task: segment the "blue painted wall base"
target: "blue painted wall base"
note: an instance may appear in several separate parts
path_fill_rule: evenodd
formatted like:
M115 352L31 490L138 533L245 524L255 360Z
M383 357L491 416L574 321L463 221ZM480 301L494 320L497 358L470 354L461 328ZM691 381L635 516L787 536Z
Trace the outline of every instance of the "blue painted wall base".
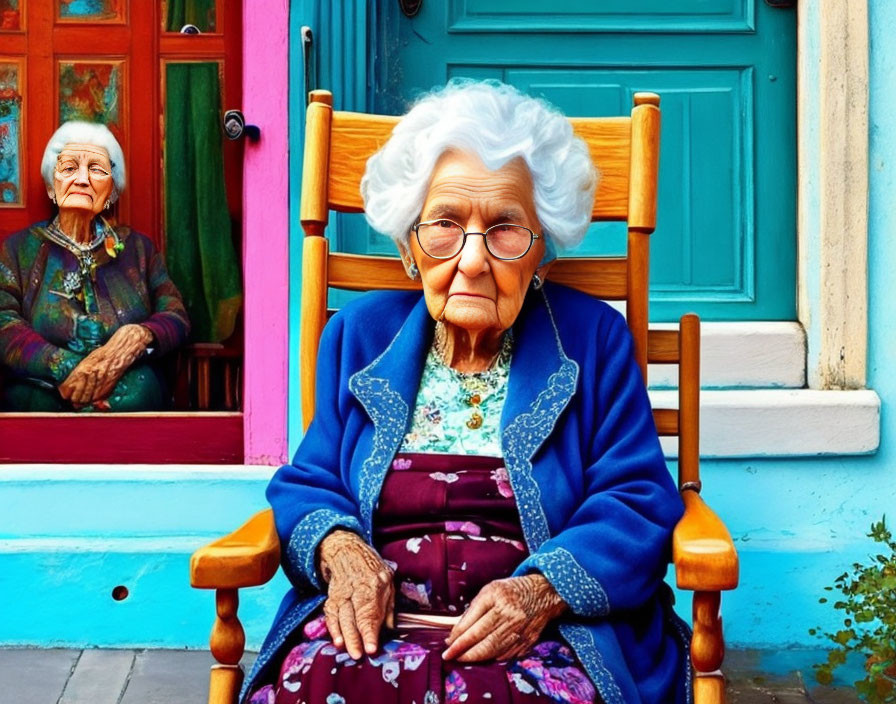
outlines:
M0 494L6 503L0 535L0 645L205 648L214 613L213 593L189 588L188 558L194 549L236 527L263 506L268 470L227 471L230 476L209 471L168 472L166 477L120 467L116 470L50 471L0 478ZM858 461L827 460L811 461L706 461L703 466L707 500L727 521L741 555L741 587L722 596L726 635L730 646L763 648L822 647L822 642L808 634L809 627L835 628L839 621L831 606L817 603L823 588L855 560L863 560L872 548L864 534L869 523L886 509L887 500L873 482L863 489L853 486L847 496L843 490ZM241 591L240 611L250 649L259 647L287 584L281 574L272 585ZM677 609L689 621L690 596L680 593ZM126 586L130 596L117 602L111 594L116 586ZM866 458L868 478L876 458ZM19 535L10 535L10 525L18 527Z

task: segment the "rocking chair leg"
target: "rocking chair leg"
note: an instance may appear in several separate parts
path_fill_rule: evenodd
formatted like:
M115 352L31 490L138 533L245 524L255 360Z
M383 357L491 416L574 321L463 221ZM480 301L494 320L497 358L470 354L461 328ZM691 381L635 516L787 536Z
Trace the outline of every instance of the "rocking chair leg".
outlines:
M243 628L237 617L238 593L237 589L218 589L216 593L216 606L217 616L210 638L210 648L213 656L218 664L212 666L210 675L209 704L235 704L244 676L243 671L239 663L244 652L245 636Z
M210 675L209 704L234 704L241 688L244 675L241 665L225 665L217 664L212 666Z
M694 698L695 704L725 704L726 700L725 681L724 676L720 673L707 674L699 673L694 677Z
M726 704L725 679L720 670L724 657L724 646L720 608L720 592L695 592L693 599L693 635L691 645L691 657L694 669L694 704Z

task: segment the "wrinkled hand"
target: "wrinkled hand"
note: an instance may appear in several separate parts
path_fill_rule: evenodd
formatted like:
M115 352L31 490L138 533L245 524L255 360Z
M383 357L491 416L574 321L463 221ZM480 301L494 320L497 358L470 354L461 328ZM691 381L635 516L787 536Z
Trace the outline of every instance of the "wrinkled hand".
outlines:
M336 529L321 542L319 549L320 570L324 580L328 582L328 596L323 608L328 630L336 647L345 646L350 656L357 660L366 652L371 655L377 651L379 631L384 621L391 628L394 624L394 590L391 570L374 549L355 533Z
M505 660L523 654L535 644L547 624L566 610L567 605L544 576L539 573L493 581L486 585L473 600L464 615L454 627L446 640L449 647L443 654L444 659L456 658L461 662L472 662L492 659Z
M105 344L87 355L73 370L59 387L60 395L77 407L106 399L124 373L145 350L153 338L152 333L146 328L137 324L127 324L118 329Z

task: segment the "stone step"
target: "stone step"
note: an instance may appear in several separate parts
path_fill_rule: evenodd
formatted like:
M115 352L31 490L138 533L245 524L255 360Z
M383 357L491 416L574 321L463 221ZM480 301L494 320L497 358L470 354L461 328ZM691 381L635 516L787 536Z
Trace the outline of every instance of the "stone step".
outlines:
M800 388L805 386L806 346L805 332L798 322L701 322L701 385L705 388ZM648 377L649 385L654 388L677 388L677 365L650 365ZM677 324L653 323L651 329L677 329Z
M703 390L700 396L700 455L705 458L752 458L872 454L880 444L880 398L873 390L837 391L820 391L808 389L738 389L734 390ZM649 393L654 408L674 408L678 405L677 391L651 389ZM677 458L677 438L662 438L666 457Z

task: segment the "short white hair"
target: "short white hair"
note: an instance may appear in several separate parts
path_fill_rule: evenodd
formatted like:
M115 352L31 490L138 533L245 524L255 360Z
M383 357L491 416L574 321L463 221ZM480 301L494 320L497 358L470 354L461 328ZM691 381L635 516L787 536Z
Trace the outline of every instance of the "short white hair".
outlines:
M536 214L548 238L549 251L568 249L580 244L591 221L594 193L598 177L585 142L574 135L570 123L558 110L543 100L526 95L513 87L496 81L453 80L444 87L422 96L396 126L386 144L368 160L361 186L367 220L373 228L389 236L399 245L406 246L410 232L420 214L434 167L442 153L454 149L475 154L489 170L497 170L515 158L522 158L531 173Z
M46 187L52 191L54 182L54 173L59 155L68 144L85 144L103 148L107 151L111 163L114 188L110 200L114 203L126 186L126 173L124 156L119 143L107 126L101 123L94 123L79 121L67 121L58 128L50 138L45 148L41 164L41 173Z

